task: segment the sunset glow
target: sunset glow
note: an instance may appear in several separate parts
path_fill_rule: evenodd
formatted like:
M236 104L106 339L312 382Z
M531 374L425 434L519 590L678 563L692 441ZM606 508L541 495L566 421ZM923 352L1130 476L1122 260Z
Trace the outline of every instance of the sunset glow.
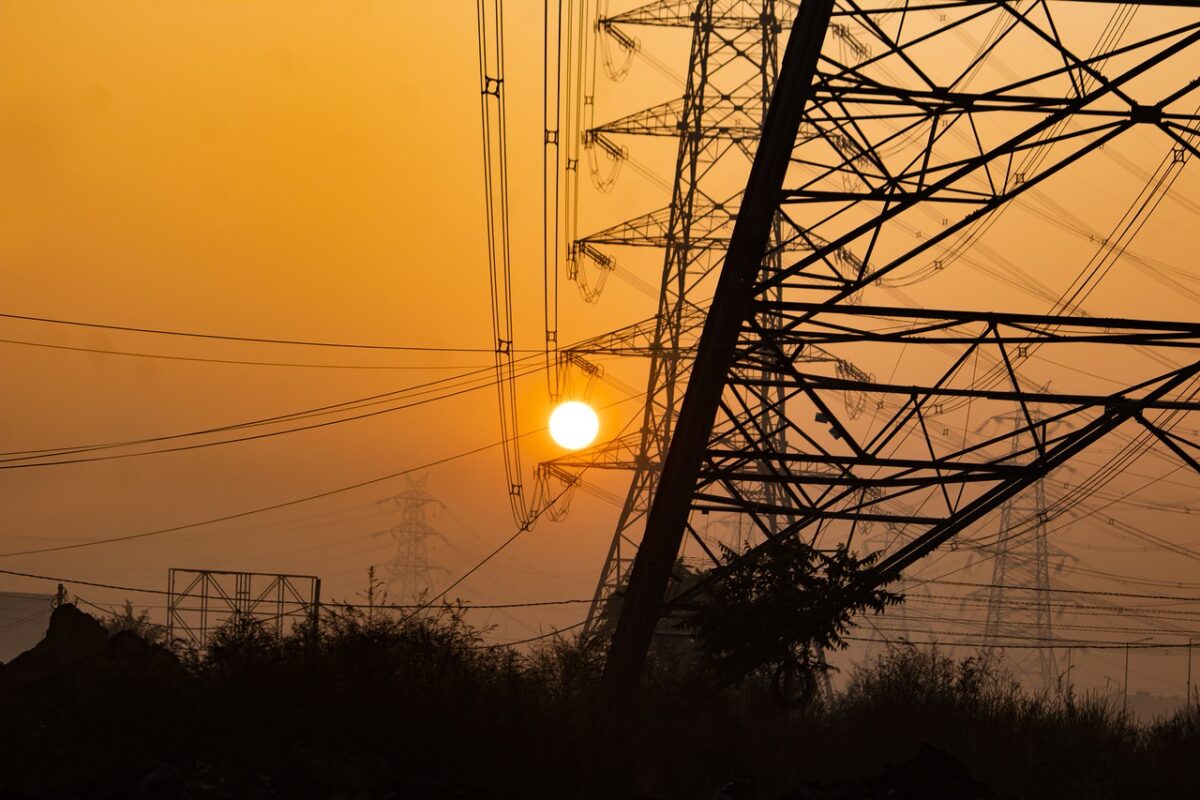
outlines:
M550 433L555 442L565 449L576 450L589 446L595 439L599 429L599 420L594 410L584 402L570 401L558 405L551 414L549 423Z

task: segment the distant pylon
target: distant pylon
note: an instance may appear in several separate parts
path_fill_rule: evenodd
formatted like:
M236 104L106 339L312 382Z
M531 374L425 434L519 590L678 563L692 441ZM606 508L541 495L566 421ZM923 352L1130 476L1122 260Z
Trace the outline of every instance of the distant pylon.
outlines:
M1012 659L1012 665L1022 677L1038 678L1043 688L1052 688L1057 681L1058 671L1054 649L1050 647L1053 637L1049 568L1051 549L1047 541L1046 520L1046 502L1044 480L1039 479L1024 493L1009 499L1001 506L998 533L995 541L981 548L993 558L992 580L987 593L987 613L984 634L984 645L987 650L1003 649L1005 642L1015 636L1023 640L1033 638L1034 647L1024 647ZM1018 413L994 417L995 421L1012 423L1014 430L1011 447L1015 459L1022 443L1019 431L1026 418ZM1043 424L1042 418L1035 413L1034 424Z
M408 476L408 488L383 502L394 504L401 514L400 522L376 536L389 536L395 544L394 556L382 566L388 595L393 602L406 603L418 598L432 588L434 572L443 569L431 562L429 551L429 539L444 537L430 524L430 519L443 505L424 489L427 476L418 479Z
M882 628L873 619L866 622L874 636L870 637L863 652L862 663L871 664L881 652L886 652L898 644L917 641L934 641L927 621L921 619L919 613L914 615L912 606L927 603L929 599L929 589L927 585L916 582L910 585L901 582L896 589L905 595L905 602L888 609L881 620ZM891 522L882 524L883 529L874 536L869 536L876 526L869 520L859 524L858 528L865 543L865 552L886 552L898 543L910 541L903 525Z

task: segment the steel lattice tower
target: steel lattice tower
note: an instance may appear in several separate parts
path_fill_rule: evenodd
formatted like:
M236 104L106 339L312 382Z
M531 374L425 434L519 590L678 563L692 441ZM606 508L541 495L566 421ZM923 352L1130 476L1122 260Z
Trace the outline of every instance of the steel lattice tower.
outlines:
M545 465L565 479L561 467L625 468L633 473L591 604L585 634L609 597L624 584L641 536L675 418L707 301L702 283L720 268L740 205L741 192L729 189L729 174L744 176L752 160L778 70L778 39L798 7L790 0L660 0L598 21L598 30L608 31L627 46L634 40L620 31L626 25L691 28L686 88L682 96L584 131L585 147L601 149L620 158L623 150L611 137L642 136L678 138L671 204L576 240L572 245L567 274L587 293L599 293L586 282L583 264L589 260L610 271L614 262L601 249L619 246L660 248L664 253L658 306L653 333L635 328L616 331L609 338L620 341L624 355L640 348L650 360L642 423L637 436L612 443L606 452L578 462L568 456ZM784 401L778 389L765 385L750 402L762 427L783 431L777 420ZM792 235L764 267L772 270L783 253L811 249L812 240ZM855 59L868 53L845 27L834 29L842 49ZM565 352L604 353L605 342L590 340ZM707 558L714 558L714 543L697 534L693 539ZM772 228L772 241L782 241L790 231L781 218ZM766 483L759 489L761 501L774 503L774 487ZM865 377L850 362L840 361L837 368L844 374ZM808 359L836 361L825 353L814 350ZM771 326L779 320L763 318Z
M393 601L410 602L420 598L433 584L433 572L441 569L430 562L429 545L430 539L441 538L441 534L430 524L430 515L442 504L425 490L423 481L409 477L407 489L389 499L400 512L401 518L397 524L383 533L393 541L395 548L393 557L384 565L387 594Z
M904 533L859 580L870 587L889 580L1120 428L1127 448L1156 450L1200 472L1200 446L1175 430L1182 419L1200 409L1200 324L1190 320L1141 320L1083 314L1081 304L1140 227L1126 223L1154 209L1145 201L1113 229L1074 277L1047 264L1045 274L1061 277L1041 311L1005 303L1004 296L972 297L957 307L866 304L884 290L952 272L1013 203L1077 170L1104 147L1135 131L1150 132L1167 153L1161 170L1176 170L1200 152L1199 83L1186 65L1200 58L1200 8L1174 0L1122 4L1097 0L939 2L899 6L885 0L801 0L748 179L649 509L604 675L616 702L631 698L654 629L663 614L699 601L720 581L721 569L663 609L670 572L696 512L738 513L752 522L759 538L748 559L780 537L802 537L819 548L848 543L863 522L893 523ZM1066 371L1050 393L1025 375L1041 358L1099 360L1109 372L1104 383ZM854 354L867 352L891 373L884 381L840 374L827 362L805 360L816 346L857 364ZM971 421L1003 414L1020 416L1014 430L982 435ZM837 401L850 391L875 399L873 412L856 418ZM874 55L847 59L836 34L845 28ZM778 397L765 417L759 401L767 389ZM1132 28L1122 15L1131 8L1146 11ZM1138 358L1114 358L1137 347Z
M1040 642L1049 643L1053 638L1052 609L1050 599L1050 562L1052 549L1047 537L1047 506L1044 480L1038 479L1023 493L1005 501L1001 507L995 543L981 549L993 559L991 585L987 592L987 614L984 632L984 647L1002 650L1006 640L1013 636L1033 636ZM1053 688L1058 678L1057 661L1053 647L1045 646L1028 649L1031 659L1018 659L1020 672L1038 676L1043 688ZM1024 420L1012 416L1000 419L1019 429ZM1021 441L1015 436L1011 442L1014 455Z
M599 126L585 135L592 146L614 135L635 135L679 138L671 204L586 237L575 244L576 253L596 252L596 248L618 245L663 248L664 258L655 329L649 343L650 364L640 437L620 466L631 467L633 475L600 576L589 615L589 626L607 598L624 583L654 492L677 412L681 387L690 366L690 354L702 314L693 295L698 284L720 265L741 197L722 186L721 168L728 162L737 161L743 174L755 147L777 70L777 42L784 18L795 6L773 0L660 0L601 21L606 29L628 25L688 27L692 35L684 96Z
M1049 547L1044 519L1045 497L1044 484L1039 479L1022 498L1009 500L1001 507L999 540L996 545L991 587L989 591L984 643L987 648L1003 648L1006 634L1033 635L1038 641L1049 643L1052 639L1052 622L1049 598ZM1033 649L1036 656L1036 672L1044 688L1052 688L1059 674L1053 649L1046 646ZM1024 520L1032 521L1019 537L1008 532L1016 531Z

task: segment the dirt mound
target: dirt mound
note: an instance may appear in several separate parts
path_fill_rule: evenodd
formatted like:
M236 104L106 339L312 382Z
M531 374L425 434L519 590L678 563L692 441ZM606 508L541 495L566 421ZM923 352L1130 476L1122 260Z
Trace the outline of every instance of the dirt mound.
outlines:
M933 798L953 798L957 800L984 800L994 795L987 787L975 781L964 764L953 755L930 744L924 742L917 753L911 758L897 765L889 765L878 775L858 780L824 784L811 784L785 796L783 800L929 800Z
M33 684L53 683L61 688L102 691L112 687L113 677L119 685L131 679L142 680L149 678L169 682L182 678L182 667L170 652L148 643L132 632L122 631L111 635L99 621L70 604L62 604L53 611L45 637L38 644L0 668L0 689L9 691Z
M62 671L79 662L98 657L103 653L109 642L109 635L101 623L72 604L63 604L55 608L50 618L48 629L43 639L31 649L13 659L0 672L0 678L7 682L33 680Z

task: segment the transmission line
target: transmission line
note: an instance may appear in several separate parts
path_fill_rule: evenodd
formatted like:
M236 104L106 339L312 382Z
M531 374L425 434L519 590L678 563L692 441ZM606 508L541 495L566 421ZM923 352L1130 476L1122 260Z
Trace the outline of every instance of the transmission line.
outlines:
M406 365L380 365L285 362L163 354L56 344L6 338L0 338L0 343L40 348L97 354L187 362L250 366L361 370L408 370L466 369L470 367L460 365L434 365L428 366Z
M363 420L460 396L482 389L490 388L496 384L490 381L479 385L459 389L431 397L371 411L366 411L355 415L278 430L252 434L218 440L130 453L122 453L71 458L56 458L57 454L39 458L55 458L57 460L27 462L24 458L13 464L9 458L0 460L0 469L23 469L116 460L149 455L190 451L224 445L271 438L288 434L310 431L350 422ZM521 374L531 374L539 370L535 368Z
M63 326L78 327L185 338L262 344L345 349L415 352L491 354L493 348L428 346L418 345L392 345L258 337L183 331L63 319L12 313L0 313L0 318L35 322Z
M343 493L390 480L452 462L502 446L503 442L497 441L389 474L344 486L277 503L198 521L136 533L64 545L0 553L0 558L21 556L81 549L90 547L135 540L184 531L289 507ZM637 397L627 397L601 407L606 408L614 407ZM520 434L524 437L545 432L546 428L543 427Z

